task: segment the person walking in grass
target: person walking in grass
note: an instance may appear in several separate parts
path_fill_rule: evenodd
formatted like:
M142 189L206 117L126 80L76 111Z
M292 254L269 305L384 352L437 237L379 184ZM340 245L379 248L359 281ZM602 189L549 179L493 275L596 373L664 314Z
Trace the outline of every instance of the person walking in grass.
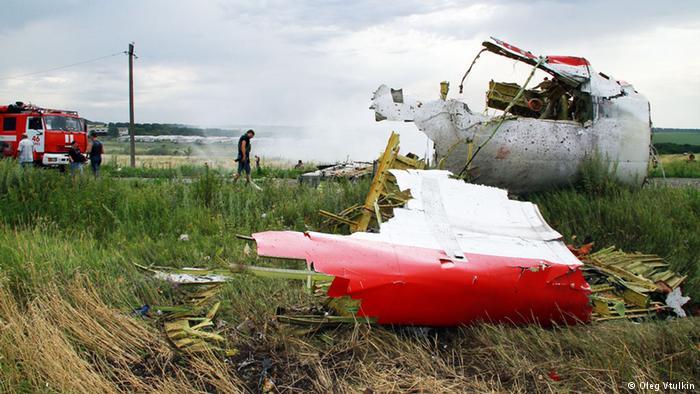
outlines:
M27 134L22 134L21 139L18 145L18 159L21 167L28 167L33 165L34 159L34 143L28 138Z
M238 145L238 152L237 159L235 160L238 164L237 172L234 176L234 183L240 178L242 172L246 172L246 182L250 185L250 176L251 170L250 163L251 141L255 134L254 130L250 129L239 138Z
M70 173L74 176L76 171L82 174L82 169L83 171L82 165L86 160L85 156L81 153L76 141L72 141L68 153L70 164Z
M99 176L99 172L102 160L102 156L104 153L104 147L102 143L97 139L97 135L93 132L91 135L91 140L88 146L87 151L88 153L92 171L94 176L97 177Z

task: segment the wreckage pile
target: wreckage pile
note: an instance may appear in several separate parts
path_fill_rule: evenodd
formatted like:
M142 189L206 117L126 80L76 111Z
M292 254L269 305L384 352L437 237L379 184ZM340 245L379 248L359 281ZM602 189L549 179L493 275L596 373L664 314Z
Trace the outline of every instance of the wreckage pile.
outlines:
M678 316L685 317L685 312L681 306L690 299L681 295L680 287L686 278L670 270L668 265L660 256L637 253L628 253L609 247L589 255L579 257L584 264L584 275L591 288L591 301L593 308L593 319L597 321L620 319L636 319L667 315L672 311Z
M137 315L146 316L153 312L162 323L165 334L172 345L179 350L191 353L214 351L224 352L229 357L236 353L235 349L226 348L226 340L215 321L221 302L216 300L223 283L231 277L215 274L203 269L193 269L177 270L164 267L147 267L135 264L140 269L151 274L156 278L183 285L178 289L180 304L173 306L153 306L145 305L134 311Z
M480 321L551 324L624 319L635 320L671 316L685 316L682 306L689 299L682 296L680 287L686 278L677 274L659 256L624 252L611 247L589 254L592 244L576 249L564 245L559 234L547 225L534 204L510 200L504 190L468 184L449 178L446 171L421 171L425 164L415 158L399 156L399 135L392 134L385 151L377 162L375 174L364 204L351 207L337 214L321 211L335 233L345 226L352 236L281 231L260 233L240 238L257 243L258 256L306 261L306 270L234 265L227 269L174 269L141 267L160 279L201 288L202 297L193 297L187 309L169 314L163 328L173 344L181 350L221 349L223 337L211 329L219 303L207 310L201 307L212 300L221 284L242 273L271 278L301 280L310 293L318 296L319 306L293 309L293 313L278 313L277 321L316 327L354 322L447 326ZM481 292L500 294L501 299L472 303ZM437 305L435 301L454 294L453 303ZM476 209L500 213L486 216L476 214ZM405 308L396 303L411 304Z
M313 186L318 186L321 181L327 180L344 179L355 180L372 174L372 163L357 161L349 161L347 162L329 166L321 166L315 171L304 173L299 178L299 182L302 184L307 184Z

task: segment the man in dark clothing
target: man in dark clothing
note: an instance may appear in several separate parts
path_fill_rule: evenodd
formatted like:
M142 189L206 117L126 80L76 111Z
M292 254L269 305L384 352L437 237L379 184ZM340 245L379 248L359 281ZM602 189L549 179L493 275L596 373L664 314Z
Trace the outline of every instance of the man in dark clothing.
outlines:
M99 170L104 152L104 148L102 143L97 139L97 135L93 132L91 135L91 141L88 146L87 151L89 153L89 157L92 170L95 177L99 177Z
M82 165L86 160L85 156L81 153L76 141L72 141L68 153L70 164L70 169L71 175L75 176L75 171L82 173Z
M10 145L6 142L2 141L0 143L0 159L3 159L8 157L12 157L12 153Z
M250 177L251 169L250 164L251 140L255 134L254 130L250 129L243 135L239 138L238 145L238 155L236 161L238 164L238 168L237 172L234 177L234 183L240 178L241 174L244 170L246 174L246 181L250 184Z

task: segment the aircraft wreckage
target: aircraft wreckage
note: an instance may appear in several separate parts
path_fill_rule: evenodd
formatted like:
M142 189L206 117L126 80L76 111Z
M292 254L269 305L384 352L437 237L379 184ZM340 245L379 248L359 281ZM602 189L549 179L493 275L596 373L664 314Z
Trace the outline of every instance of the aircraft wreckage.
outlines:
M301 280L321 301L322 307L302 308L306 313L278 313L277 321L315 326L363 321L380 324L431 326L453 326L478 322L521 324L536 323L544 326L616 319L643 319L657 316L686 315L682 307L689 299L682 296L680 287L686 278L671 271L659 256L623 252L610 247L591 254L591 244L577 249L563 243L562 236L548 225L534 203L509 199L506 189L466 183L445 170L423 170L424 162L399 155L399 134L392 133L385 151L377 161L375 174L364 204L351 207L337 214L321 211L331 224L347 226L352 235L340 235L317 232L269 231L239 237L256 244L258 261L272 266L237 264L221 269L141 267L158 278L172 282L206 287L200 291L210 298L216 287L242 273L271 278ZM202 316L177 317L169 334L177 343L190 344L194 339L182 342L182 333L198 329ZM298 260L305 269L280 268L282 260ZM254 255L247 244L244 255ZM211 317L216 312L201 311Z
M382 84L374 94L371 107L377 120L412 122L434 142L436 159L445 168L472 182L506 188L512 192L535 191L558 185L567 185L575 180L585 157L596 157L605 162L620 181L640 185L646 177L650 150L651 126L649 102L628 83L595 71L585 58L568 56L538 56L492 37L475 58L462 80L462 84L481 53L487 51L534 66L533 73L523 87L513 83L490 82L487 94L487 107L504 111L503 116L493 117L473 112L463 101L447 98L447 84L443 82L442 99L424 102L405 96L401 89L395 90ZM548 73L552 78L538 85L538 89L525 89L536 68Z

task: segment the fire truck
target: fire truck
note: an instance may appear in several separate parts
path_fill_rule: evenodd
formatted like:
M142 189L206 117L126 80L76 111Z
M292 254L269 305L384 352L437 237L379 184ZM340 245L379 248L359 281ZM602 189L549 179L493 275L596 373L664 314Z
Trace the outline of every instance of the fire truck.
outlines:
M67 152L71 144L74 140L83 153L87 147L87 127L85 119L80 118L76 111L70 111L41 108L33 105L19 102L5 106L0 106L0 141L10 146L2 153L6 156L16 157L18 145L22 135L25 134L34 144L34 160L36 164L52 167L57 167L69 164Z

